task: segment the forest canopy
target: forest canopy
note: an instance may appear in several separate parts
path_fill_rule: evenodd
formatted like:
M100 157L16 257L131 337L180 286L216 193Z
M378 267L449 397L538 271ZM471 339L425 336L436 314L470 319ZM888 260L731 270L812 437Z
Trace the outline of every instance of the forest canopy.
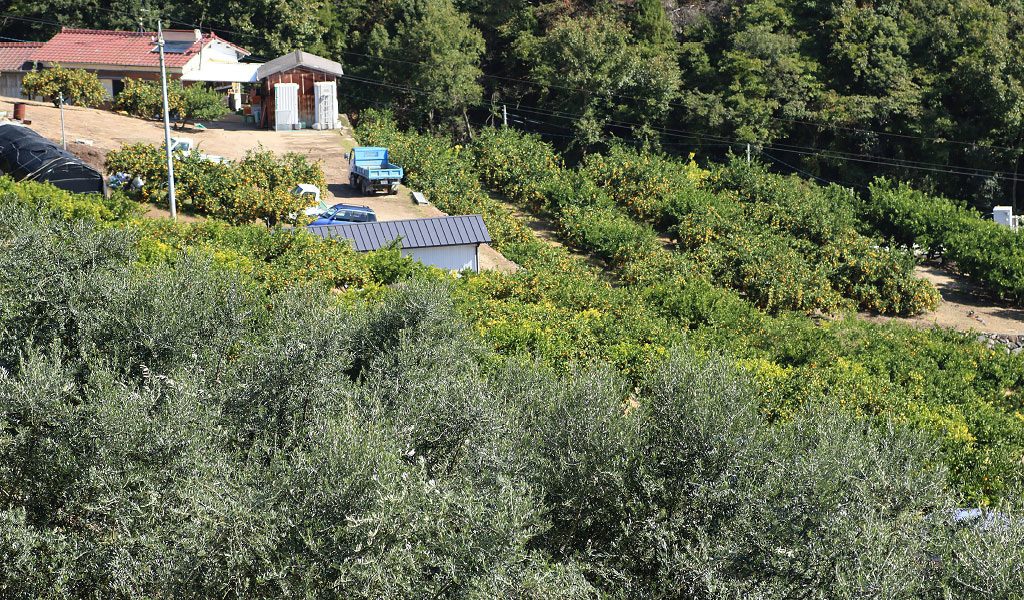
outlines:
M727 152L745 153L746 143L779 170L803 172L845 185L865 185L880 173L911 182L926 190L969 200L984 211L1024 193L1016 184L1024 132L1023 6L1021 0L938 0L930 2L834 0L810 3L797 0L578 0L493 2L478 0L291 0L261 2L169 0L159 7L171 27L211 29L267 60L298 47L342 61L348 74L339 91L345 108L390 107L407 123L466 134L482 123L500 121L504 105L515 127L542 133L563 146L582 152L600 148L612 138L675 152L722 158ZM62 26L134 29L155 24L156 7L144 0L68 3L63 0L13 0L3 8L0 35L21 39L46 39Z

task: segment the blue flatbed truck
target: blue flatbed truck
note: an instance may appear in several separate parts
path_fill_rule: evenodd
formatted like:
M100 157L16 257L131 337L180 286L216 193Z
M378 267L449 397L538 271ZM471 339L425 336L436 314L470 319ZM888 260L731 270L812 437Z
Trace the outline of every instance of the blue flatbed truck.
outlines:
M388 149L380 147L355 147L346 156L349 161L349 184L354 189L360 190L365 194L378 191L385 191L391 194L397 194L399 185L404 175L402 167L390 163Z

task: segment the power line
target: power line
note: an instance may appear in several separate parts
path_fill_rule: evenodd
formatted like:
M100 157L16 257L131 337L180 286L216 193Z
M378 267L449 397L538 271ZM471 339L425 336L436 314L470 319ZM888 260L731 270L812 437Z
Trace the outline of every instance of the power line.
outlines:
M816 127L820 130L836 129L861 133L868 133L897 138L927 141L936 143L960 145L965 147L982 148L1024 153L1024 149L978 142L968 142L943 138L894 133L827 123L819 123L803 120L772 116L767 116L768 120L806 125ZM520 83L540 88L553 88L591 95L591 91L552 83L544 83L531 80L484 73L482 77L492 79ZM424 62L377 56L348 50L339 50L341 54L364 57L372 60L393 62L420 66L424 66ZM242 32L214 26L205 26L209 31L225 33L262 41L265 39L256 34ZM649 98L610 93L609 97L638 101L645 101ZM36 22L60 25L58 22L24 18L11 15L3 15L12 18L19 18ZM168 19L172 23L192 27L201 27L197 24ZM690 107L669 101L666 105L686 110ZM93 8L115 14L122 14L118 11L97 6ZM266 60L266 56L250 55L256 58Z
M823 158L829 158L837 160L843 160L887 166L893 166L911 169L974 177L994 178L1005 181L1014 182L1024 182L1024 178L1018 178L1007 173L1003 172L995 172L991 174L974 173L958 171L947 168L948 169L933 168L916 166L902 165L856 157L846 156L831 156L828 151L823 150L816 153L768 146L768 148L776 151L808 156L815 156Z
M799 152L807 155L819 155L823 157L840 160L844 159L862 162L871 162L864 159L872 159L878 164L908 169L916 169L979 177L992 177L1013 181L1010 172L953 165L953 166L913 160L829 150L815 147L780 143L765 145L780 151L811 151L809 152ZM684 130L652 126L653 129L671 137L700 140L705 139L724 142L731 146L746 144L741 140L717 136ZM579 120L583 115L534 108L518 107L519 110L558 117L571 121ZM612 124L640 126L645 125L619 121L608 121ZM683 136L673 134L684 134Z
M977 142L967 142L942 138L934 137L885 132L867 129L824 123L818 123L795 119L789 119L781 117L769 117L770 119L785 122L809 125L817 127L821 129L837 129L862 133L869 133L905 139L913 139L940 143L961 145L971 147L1005 150L1015 152L1022 152L1022 148L1016 148L992 144L988 144Z
M1011 177L1008 172L970 167L952 166L898 158L846 152L779 142L767 145L779 151L837 160L847 160L891 167L975 177L990 177L1007 181L1018 181L1015 175ZM690 139L698 146L705 145L702 140L710 140L724 146L747 143L742 140L711 134L608 119L606 124L622 127L646 127L662 135L677 139ZM415 94L426 95L428 93L410 87L350 76L343 77L357 82L400 90ZM519 105L518 110L575 121L585 116L559 111L547 111L534 107L526 107ZM484 74L484 77L584 93L585 90L552 84L545 84L523 79ZM986 147L1017 151L1013 148L930 138L892 134L907 138L957 143L977 147ZM424 63L376 56L350 51L341 51L342 53L380 60L423 66ZM2 14L1 16L33 22L61 25L57 22ZM221 28L207 27L211 31L216 31L253 38L253 35ZM847 128L779 118L783 120L822 127ZM611 97L638 100L645 99L612 93ZM860 129L853 130L888 135L884 132ZM193 26L197 25L179 21L171 21L182 25ZM669 106L685 107L669 102ZM114 12L110 9L100 9Z
M761 154L782 165L791 169L796 172L826 184L834 184L852 188L858 187L863 188L866 186L850 184L846 182L826 179L802 169L765 152L761 152Z
M1005 181L1022 181L1016 177L1004 172L981 169L973 169L969 172L933 163L917 163L917 161L902 161L885 157L831 151L819 148L786 144L770 144L765 147L779 151L823 158L875 164L885 166L973 177L994 178ZM609 124L623 126L651 127L652 130L677 139L708 139L729 144L742 144L742 141L718 136L706 136L700 133L656 127L631 122L608 120ZM350 76L343 77L363 83L396 89L415 94L426 94L426 92L405 86ZM558 117L572 121L578 121L583 115L518 106L517 110ZM686 134L681 137L675 133Z

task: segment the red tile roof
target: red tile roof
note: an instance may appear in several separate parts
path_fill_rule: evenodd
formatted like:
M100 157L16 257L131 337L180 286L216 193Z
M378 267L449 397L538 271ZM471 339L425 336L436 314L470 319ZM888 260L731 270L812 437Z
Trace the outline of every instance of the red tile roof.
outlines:
M33 60L72 65L86 64L153 67L159 66L159 53L154 52L156 32L139 32L64 28L32 55ZM203 47L218 37L214 34L208 33L193 41L184 53L164 53L167 67L182 67ZM194 37L193 30L166 30L165 34L177 34L184 33ZM237 49L248 55L244 50L231 44Z
M43 46L43 42L0 42L0 71L20 71L25 63L31 60L35 51Z

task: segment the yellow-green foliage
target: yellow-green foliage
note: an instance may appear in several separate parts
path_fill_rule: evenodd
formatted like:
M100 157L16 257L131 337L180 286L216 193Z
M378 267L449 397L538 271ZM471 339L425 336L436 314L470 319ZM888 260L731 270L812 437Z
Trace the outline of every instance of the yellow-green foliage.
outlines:
M19 202L29 205L37 210L58 212L64 219L85 219L98 222L120 222L140 214L141 210L138 204L123 194L115 193L108 198L98 194L78 194L65 191L48 184L32 182L15 183L9 176L0 176L0 196L12 195L17 197Z
M436 145L431 152L401 155L400 163L416 172L445 173L445 160L457 156L458 174L474 198L483 198L478 183L466 176L473 173L521 207L555 219L567 239L587 252L620 262L616 285L575 259L537 260L538 253L519 255L529 270L512 276L491 273L465 280L455 289L461 309L469 315L479 335L502 354L521 355L560 367L595 358L615 361L634 374L645 373L684 332L691 350L711 355L726 352L737 358L758 386L762 409L770 418L788 420L810 404L837 406L859 415L905 423L938 441L956 487L966 502L988 503L1021 480L1018 465L1024 454L1024 416L1019 395L1024 382L1024 361L1018 356L977 343L972 335L942 330L920 330L897 324L877 325L850 318L823 325L800 314L767 315L742 297L695 274L707 267L686 263L681 254L651 247L645 234L594 183L561 166L546 175L547 165L561 165L547 145L513 132L482 132L474 149L475 161L462 161L462 153ZM771 218L768 191L792 183L753 176L746 201L739 201L731 179L715 182L715 176L704 176L699 183L720 188L687 197L690 207L709 196L722 199L722 210L763 210L764 223L772 223L775 236L742 242L782 245L760 252L753 245L739 272L750 281L787 276L796 268L807 269L792 286L764 286L772 295L758 301L779 306L802 302L806 306L841 302L834 290L830 298L799 296L808 276L842 264L857 272L842 276L862 290L840 290L867 303L875 292L887 303L900 296L909 306L891 305L901 312L932 301L931 297L914 298L923 288L887 290L882 286L914 279L901 279L903 264L889 277L879 266L893 265L892 256L861 236L823 251L847 253L829 258L825 267L805 260L807 248L786 248L796 238L783 235L801 228L807 238L841 237L853 218L851 211L820 215L819 211L792 206ZM403 148L423 136L403 133L385 120L360 125L361 142ZM710 223L700 244L705 246L727 231ZM836 279L819 280L818 290L834 289ZM767 263L765 256L786 257L795 263ZM433 178L423 177L421 189L431 195ZM530 146L505 153L506 145ZM451 180L437 177L442 190Z
M41 96L59 106L59 98L62 94L64 104L91 107L101 104L107 97L106 91L95 73L79 69L68 69L56 64L49 68L25 73L22 84L23 94L30 97Z
M310 202L309 196L298 196L291 193L298 183L312 184L326 190L326 181L321 166L296 153L287 153L280 156L260 148L248 151L243 159L235 162L216 163L203 158L198 151L185 156L177 152L174 161L176 194L179 202L187 209L236 223L248 223L259 220L273 225L301 212ZM106 164L108 172L122 172L142 178L146 183L141 190L131 192L143 202L157 201L167 194L162 182L166 179L167 168L163 152L159 147L140 143L123 147L108 154Z

